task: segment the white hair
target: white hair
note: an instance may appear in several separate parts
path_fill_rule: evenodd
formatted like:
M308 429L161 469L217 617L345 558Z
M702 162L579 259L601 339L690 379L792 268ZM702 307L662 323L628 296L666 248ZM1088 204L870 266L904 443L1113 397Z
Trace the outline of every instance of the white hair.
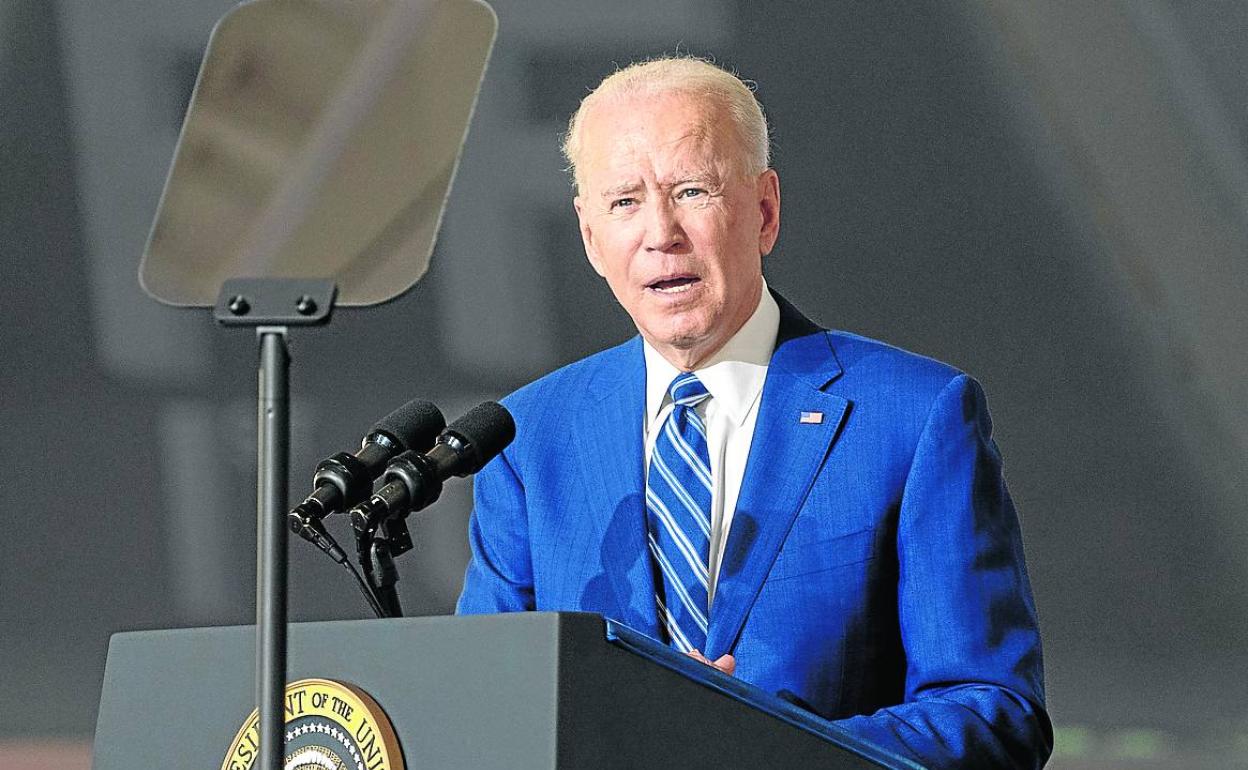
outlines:
M744 173L756 176L770 166L770 145L767 123L762 109L751 88L737 76L706 60L692 57L677 56L661 58L635 63L608 76L589 94L585 97L571 117L561 147L574 182L579 184L577 166L582 148L581 127L583 117L594 104L605 99L619 99L637 96L650 96L668 93L685 94L707 100L724 110L735 131Z

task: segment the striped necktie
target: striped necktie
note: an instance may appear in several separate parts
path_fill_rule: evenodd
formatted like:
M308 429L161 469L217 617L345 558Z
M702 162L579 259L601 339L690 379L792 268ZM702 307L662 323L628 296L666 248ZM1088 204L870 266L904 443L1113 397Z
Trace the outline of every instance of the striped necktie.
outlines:
M710 396L705 387L693 373L682 373L675 378L668 389L675 407L660 430L653 447L646 489L648 541L652 557L662 576L662 587L656 594L658 614L673 646L682 651L705 650L709 614L708 569L712 483L705 424L693 408Z

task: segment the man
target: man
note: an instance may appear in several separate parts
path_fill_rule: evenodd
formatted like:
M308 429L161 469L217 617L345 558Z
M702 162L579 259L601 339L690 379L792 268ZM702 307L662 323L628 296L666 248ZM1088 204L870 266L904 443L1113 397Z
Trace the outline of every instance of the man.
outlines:
M633 66L610 76L585 100L571 122L565 148L578 186L575 207L587 256L634 322L641 337L570 365L516 392L506 400L517 421L517 441L478 476L470 536L473 553L458 611L584 610L610 616L771 692L780 692L868 741L932 767L1039 767L1052 749L1051 727L1044 711L1040 643L1015 514L1004 485L982 393L975 381L947 366L858 336L819 329L765 285L760 264L776 242L780 218L779 177L768 166L767 125L752 92L736 77L697 59L666 59Z

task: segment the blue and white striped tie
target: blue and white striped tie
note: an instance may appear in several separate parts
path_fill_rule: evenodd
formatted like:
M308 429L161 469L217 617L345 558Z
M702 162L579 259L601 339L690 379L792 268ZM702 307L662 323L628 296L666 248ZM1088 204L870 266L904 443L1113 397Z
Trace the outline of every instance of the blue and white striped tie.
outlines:
M652 452L646 490L647 525L650 551L662 577L662 589L655 593L659 617L674 647L686 652L693 649L705 650L709 614L708 569L712 483L705 424L693 408L710 395L694 373L683 373L674 379L669 389L675 407L658 433Z

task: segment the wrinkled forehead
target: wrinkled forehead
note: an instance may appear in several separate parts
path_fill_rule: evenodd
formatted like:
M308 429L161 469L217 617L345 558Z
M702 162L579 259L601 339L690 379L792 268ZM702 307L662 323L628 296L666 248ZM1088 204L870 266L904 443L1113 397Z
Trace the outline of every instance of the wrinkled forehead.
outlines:
M621 176L641 174L653 175L663 182L686 176L725 176L734 170L740 155L739 143L725 109L712 100L679 92L667 92L658 94L633 94L606 99L591 105L580 126L581 159L577 166L578 183L585 188L619 184Z

